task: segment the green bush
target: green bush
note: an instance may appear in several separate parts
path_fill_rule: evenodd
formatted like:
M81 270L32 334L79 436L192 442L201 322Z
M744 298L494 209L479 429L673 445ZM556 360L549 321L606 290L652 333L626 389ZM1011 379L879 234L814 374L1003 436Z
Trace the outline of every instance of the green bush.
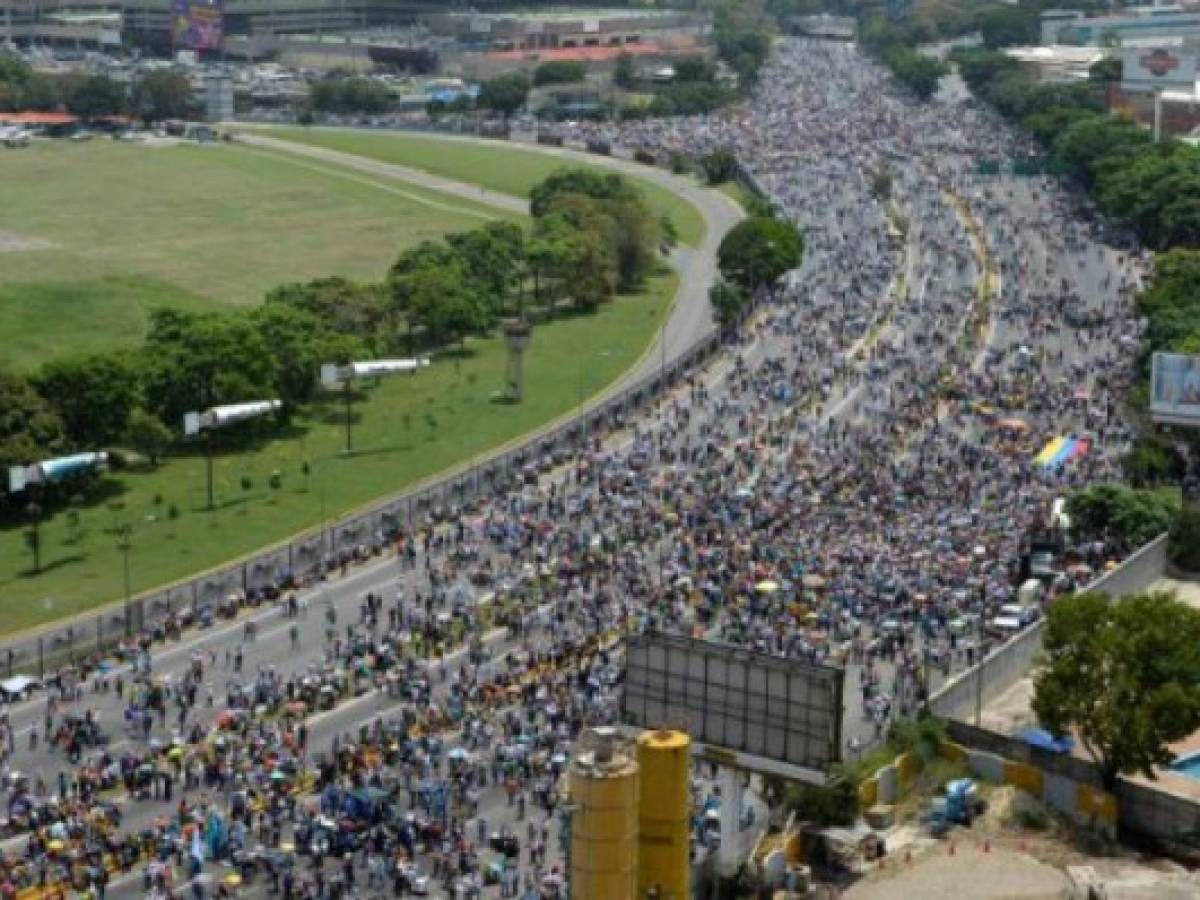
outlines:
M1190 572L1200 572L1200 506L1194 503L1188 503L1182 508L1172 524L1169 535L1168 551L1170 560L1174 565Z

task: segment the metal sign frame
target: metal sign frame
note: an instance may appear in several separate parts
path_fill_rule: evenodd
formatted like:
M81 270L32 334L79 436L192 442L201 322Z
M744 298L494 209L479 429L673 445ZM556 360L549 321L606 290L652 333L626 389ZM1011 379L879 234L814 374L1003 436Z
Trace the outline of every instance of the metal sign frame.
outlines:
M668 721L683 722L695 741L826 773L841 758L844 670L752 651L730 645L656 634L631 636L626 647L626 680L622 703L623 722L645 728L658 728Z

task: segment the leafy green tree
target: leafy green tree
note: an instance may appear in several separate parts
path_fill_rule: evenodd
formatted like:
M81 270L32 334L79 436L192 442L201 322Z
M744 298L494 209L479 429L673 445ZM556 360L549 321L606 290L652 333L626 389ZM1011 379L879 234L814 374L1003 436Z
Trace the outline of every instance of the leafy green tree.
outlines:
M773 283L786 272L799 266L803 253L803 236L793 225L772 218L750 217L739 223L726 234L718 250L718 267L724 278L751 292Z
M1040 30L1039 13L1036 9L1017 6L995 5L982 8L976 16L980 33L984 46L991 49L1020 45L1026 45L1037 42Z
M390 293L384 285L358 283L339 276L333 276L302 283L285 284L270 291L266 297L266 305L278 304L288 306L312 314L334 333L361 340L369 352L377 353L382 351L382 329L387 318Z
M59 452L66 447L62 422L58 415L27 379L19 374L0 368L0 471L6 472L9 466L26 465Z
M145 408L165 422L180 423L185 412L204 409L216 405L274 398L273 360L262 334L249 316L213 313L195 314L166 309L152 311L150 332L142 353L143 360Z
M1175 504L1165 495L1149 490L1138 490L1119 484L1098 484L1072 493L1067 500L1066 510L1071 522L1071 527L1080 538L1099 539L1107 538L1121 540L1129 547L1140 546L1168 530L1176 509Z
M321 112L379 114L387 111L392 105L391 95L386 85L376 80L359 76L330 75L311 84L309 98L312 108Z
M712 285L709 292L709 299L716 321L724 327L728 327L735 323L747 305L748 296L745 290L735 283L723 280L719 280Z
M480 107L494 111L508 118L525 104L531 87L529 77L522 72L514 72L497 76L484 82L481 86L477 101Z
M583 62L567 60L553 60L541 64L534 70L533 84L537 86L570 83L582 83L586 77L586 67Z
M188 117L195 108L191 85L186 76L179 72L160 70L146 73L134 85L131 98L131 109L145 121L151 122Z
M738 166L736 157L729 148L717 148L701 159L701 165L709 184L720 184L728 182L737 177Z
M174 440L174 433L159 418L139 408L130 413L124 440L135 450L149 460L156 467Z
M896 47L886 53L884 60L896 78L913 92L920 100L928 100L937 92L941 77L948 72L948 68L938 60L906 48Z
M489 311L489 316L496 316L507 306L514 289L519 289L524 266L525 239L523 230L512 222L491 222L481 228L466 232L447 235L446 242L460 257L467 275Z
M362 342L333 331L319 318L311 313L281 304L267 304L250 312L248 316L268 350L271 367L272 396L282 400L284 414L288 415L316 394L319 368L325 362L347 362L351 358L365 352L365 347Z
M614 64L613 79L614 85L625 90L632 90L636 85L636 77L632 57L626 53L621 53Z
M455 249L444 244L425 242L401 254L389 273L389 284L392 293L394 309L408 321L410 327L422 327L432 341L440 343L456 339L462 342L470 332L481 330L489 324L485 303L467 272L463 259Z
M1088 74L1090 80L1103 84L1122 81L1123 73L1123 66L1122 59L1117 56L1106 56L1090 66Z
M72 446L82 449L97 449L119 441L124 435L131 411L137 404L140 393L139 373L127 359L114 353L85 356L65 357L46 363L34 377L35 387L57 413L63 424L67 438Z
M1114 602L1101 593L1086 592L1059 599L1049 609L1043 644L1046 662L1035 677L1032 707L1041 725L1056 734L1074 733L1097 765L1105 787L1112 791L1119 775L1140 773L1154 779L1155 767L1166 765L1174 758L1167 745L1200 729L1200 614L1167 593L1141 594Z
M1192 501L1184 504L1172 524L1169 533L1168 555L1172 563L1180 568L1193 573L1200 572L1200 507Z
M641 198L640 191L626 179L615 173L604 173L576 167L559 169L533 187L530 194L530 212L535 218L545 215L558 197L565 195L576 194L598 200L632 200Z
M22 87L19 96L20 106L25 109L39 111L55 111L59 109L62 103L62 94L58 81L35 72Z
M711 82L715 80L716 74L716 67L711 61L700 55L689 55L676 60L674 64L675 82Z
M85 119L96 118L124 113L128 107L128 91L126 85L102 75L93 75L74 80L68 83L65 92L65 103L69 111Z

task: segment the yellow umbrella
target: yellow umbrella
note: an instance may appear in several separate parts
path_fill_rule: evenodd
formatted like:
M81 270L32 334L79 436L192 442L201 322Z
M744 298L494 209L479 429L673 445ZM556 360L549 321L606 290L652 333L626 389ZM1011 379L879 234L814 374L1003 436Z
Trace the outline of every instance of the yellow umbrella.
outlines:
M230 887L237 887L241 885L242 881L242 877L236 872L231 872L226 875L223 880L224 884Z
M767 579L759 582L756 586L756 590L761 593L773 593L779 590L780 586L776 581Z
M47 849L54 851L62 851L65 847L65 843L61 840L52 840L47 843Z

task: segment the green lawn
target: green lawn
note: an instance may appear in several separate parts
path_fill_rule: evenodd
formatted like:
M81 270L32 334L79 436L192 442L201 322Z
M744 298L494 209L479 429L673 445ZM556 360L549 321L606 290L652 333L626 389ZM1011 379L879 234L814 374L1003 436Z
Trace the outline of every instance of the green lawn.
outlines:
M438 175L468 182L514 196L527 197L535 184L563 165L580 165L574 161L560 160L546 154L517 149L499 142L484 145L443 140L404 133L375 133L294 127L263 129L264 134L419 169ZM683 243L696 247L703 238L705 227L702 215L692 204L654 183L638 178L639 184L653 208L672 219ZM612 171L599 166L586 166L597 171Z
M8 337L3 362L28 368L55 354L132 345L144 334L147 310L163 305L194 309L257 303L268 289L286 281L337 274L366 279L380 278L402 247L452 231L470 229L499 214L493 208L407 186L403 189L337 168L231 145L151 147L96 140L87 143L37 142L26 150L3 154L0 248L11 247L13 238L40 242L40 248L0 253L0 332Z
M594 315L569 318L538 326L526 361L527 400L514 406L496 404L489 399L504 381L504 351L500 338L471 341L464 359L448 355L420 374L384 380L355 405L354 456L344 457L343 405L336 398L311 410L289 433L244 452L219 457L216 464L217 511L206 513L203 458L196 456L173 458L156 471L112 473L78 507L76 527L62 510L42 529L43 574L25 575L31 559L19 527L0 528L0 597L4 598L0 632L11 632L86 609L122 594L122 563L110 530L116 522L133 522L132 577L135 591L167 583L281 539L495 447L573 409L583 398L596 394L641 356L670 306L678 280L672 275L657 277L643 295L620 298ZM281 489L270 491L267 478L276 469L284 475ZM306 459L312 468L307 487L301 469ZM243 475L251 480L250 491L241 488ZM167 514L172 505L180 512L174 520Z
M335 274L378 279L404 245L474 226L497 214L489 207L281 154L234 146L150 148L98 140L81 144L39 142L26 151L4 154L0 247L12 248L15 237L48 242L53 246L0 253L0 327L8 339L2 363L30 367L55 354L135 345L142 338L148 310L163 303L193 310L256 303L267 289L284 281ZM499 337L468 341L466 354L446 353L416 376L385 379L356 402L355 455L343 457L342 403L317 404L282 433L267 433L249 449L219 455L216 465L217 510L204 511L204 462L198 455L173 456L157 470L111 472L67 508L52 510L42 528L42 573L31 576L23 523L0 524L0 633L11 633L119 598L123 589L121 557L111 532L115 523L132 523L131 573L134 591L164 585L274 543L497 447L565 413L612 382L645 352L671 305L678 282L674 274L656 277L642 295L619 298L593 315L573 317L538 326L527 360L527 400L516 406L497 405L488 399L504 382L504 351ZM269 476L281 472L282 488L270 490Z

